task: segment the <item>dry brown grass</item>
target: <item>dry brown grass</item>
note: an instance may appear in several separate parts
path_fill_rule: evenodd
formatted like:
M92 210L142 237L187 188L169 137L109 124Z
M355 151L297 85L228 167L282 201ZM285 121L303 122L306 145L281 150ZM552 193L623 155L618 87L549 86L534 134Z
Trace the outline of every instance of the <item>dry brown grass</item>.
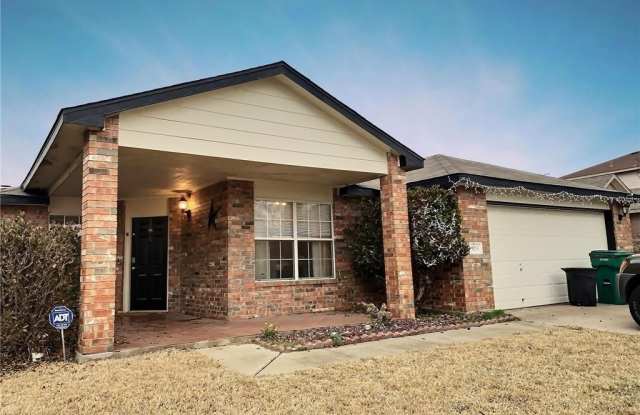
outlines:
M536 413L571 414L640 414L640 337L584 330L557 329L544 332L428 350L424 352L376 360L353 362L285 376L255 379L226 371L214 362L195 352L169 351L129 359L105 361L89 364L52 364L1 379L1 413L355 413L501 414Z

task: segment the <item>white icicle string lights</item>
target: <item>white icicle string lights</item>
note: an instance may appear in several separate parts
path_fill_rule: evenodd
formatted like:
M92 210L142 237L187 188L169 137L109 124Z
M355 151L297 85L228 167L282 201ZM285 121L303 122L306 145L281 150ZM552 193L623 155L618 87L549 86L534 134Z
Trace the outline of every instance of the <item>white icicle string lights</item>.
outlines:
M628 205L640 202L640 198L636 197L626 196L613 197L596 194L592 195L577 195L566 191L556 192L544 192L531 190L522 186L508 187L491 186L478 183L468 178L464 178L454 181L449 178L453 188L462 187L468 190L483 191L505 196L521 196L552 201L573 202L589 202L598 201L606 203L612 203L616 202L622 205Z

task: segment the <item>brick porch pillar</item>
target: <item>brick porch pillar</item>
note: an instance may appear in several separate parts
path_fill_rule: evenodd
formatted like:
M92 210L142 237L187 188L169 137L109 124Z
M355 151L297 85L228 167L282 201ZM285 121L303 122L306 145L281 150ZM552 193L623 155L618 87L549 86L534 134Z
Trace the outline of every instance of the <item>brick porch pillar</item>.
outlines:
M407 198L405 179L405 174L401 169L396 155L388 153L387 159L388 169L388 174L380 179L380 191L382 218L384 254L387 300L387 305L394 318L415 318L415 313L409 232Z
M226 222L227 232L227 275L228 291L227 295L228 303L227 315L228 319L243 319L253 317L256 313L255 292L256 288L255 277L255 246L253 217L254 219L254 182L238 180L228 180L226 185L225 198L226 208L222 211L227 215L220 219Z
M614 203L612 206L613 226L616 245L616 249L630 252L634 252L632 229L631 218L629 214L625 215L620 218L622 214L622 206L618 203Z
M113 350L116 297L117 259L117 198L118 176L118 117L106 119L104 130L90 133L86 139L83 151L82 184L82 224L79 323L78 352L83 355L109 352Z

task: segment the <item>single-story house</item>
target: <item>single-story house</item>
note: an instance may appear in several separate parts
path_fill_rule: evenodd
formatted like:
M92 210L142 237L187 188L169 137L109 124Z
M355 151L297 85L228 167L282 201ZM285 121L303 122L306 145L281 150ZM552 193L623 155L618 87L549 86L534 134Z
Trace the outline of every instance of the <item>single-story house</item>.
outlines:
M561 177L565 179L593 185L604 188L637 194L640 194L640 151L637 151L594 165L569 174ZM629 211L632 227L632 234L635 252L640 251L640 203L630 204Z
M409 318L414 316L413 294L404 173L424 166L422 157L371 123L283 61L233 73L62 109L20 188L3 189L0 199L4 218L21 211L35 221L81 225L81 295L78 350L81 355L104 353L113 350L115 311L174 311L213 318L238 319L302 312L347 309L367 297L367 287L354 278L342 233L357 214L352 201L337 194L340 187L374 179L380 180L383 217L387 303L394 317Z
M470 246L470 254L458 265L433 276L428 294L430 303L434 308L470 311L494 308L507 309L558 303L568 301L565 275L561 267L590 267L589 251L599 249L617 249L632 250L630 216L623 210L631 198L628 193L508 168L442 155L434 155L425 159L424 168L407 172L407 186L441 186L455 189L461 215L463 235ZM366 189L378 190L379 186L374 181L343 189L343 194L365 193Z
M116 312L167 311L220 319L242 319L315 311L348 309L375 294L363 280L354 276L343 233L359 215L357 197L376 196L381 201L387 305L397 319L415 316L406 191L408 186L443 186L455 188L462 216L463 232L472 250L461 264L434 276L428 298L435 307L467 311L528 306L566 301L566 289L559 267L587 265L587 254L591 249L630 248L630 221L624 210L627 193L444 156L433 156L425 160L285 63L277 63L61 110L21 187L0 190L0 213L4 218L22 212L34 222L81 226L81 288L79 354L107 353L113 349Z

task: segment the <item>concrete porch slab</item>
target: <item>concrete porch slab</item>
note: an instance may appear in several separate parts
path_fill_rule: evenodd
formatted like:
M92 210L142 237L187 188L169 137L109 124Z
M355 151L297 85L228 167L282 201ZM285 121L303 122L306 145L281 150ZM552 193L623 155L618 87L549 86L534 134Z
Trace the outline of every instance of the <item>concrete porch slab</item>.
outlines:
M599 304L595 307L580 307L567 304L557 304L553 305L510 310L508 312L518 317L524 322L538 326L551 327L556 326L579 327L625 334L640 335L640 328L632 319L627 305L621 305Z
M231 321L200 318L177 313L137 313L117 314L116 319L116 344L113 351L122 356L132 355L141 350L151 351L169 347L187 347L199 348L223 345L231 343L230 339L249 337L259 334L267 322L275 324L279 331L288 331L319 327L337 326L360 323L368 321L368 316L360 313L334 312L318 312L274 317Z

